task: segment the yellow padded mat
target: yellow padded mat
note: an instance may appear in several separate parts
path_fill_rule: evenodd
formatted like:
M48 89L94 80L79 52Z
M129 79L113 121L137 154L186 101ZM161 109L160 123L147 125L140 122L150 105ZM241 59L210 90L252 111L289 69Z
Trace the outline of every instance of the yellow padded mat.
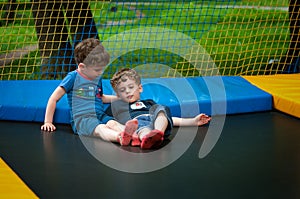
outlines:
M257 76L242 76L247 80L254 85L263 90L267 92L273 96L273 107L278 110L296 117L300 118L300 74L278 74L280 75Z
M13 171L0 157L0 198L7 199L34 199L38 198L26 185Z

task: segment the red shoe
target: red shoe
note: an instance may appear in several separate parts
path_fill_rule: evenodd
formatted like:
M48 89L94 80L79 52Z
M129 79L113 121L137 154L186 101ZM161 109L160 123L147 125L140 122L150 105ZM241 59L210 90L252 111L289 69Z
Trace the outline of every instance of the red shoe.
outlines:
M134 134L138 127L138 121L135 119L131 120L130 120L126 122L125 126L125 130L119 134L119 138L118 139L119 143L123 146L126 146L130 144L132 137L133 133Z
M155 129L153 130L142 139L141 146L142 149L147 149L154 148L160 146L163 141L164 137L164 133L158 130Z
M141 143L139 139L139 137L137 133L134 133L132 136L131 146L140 146L141 144Z

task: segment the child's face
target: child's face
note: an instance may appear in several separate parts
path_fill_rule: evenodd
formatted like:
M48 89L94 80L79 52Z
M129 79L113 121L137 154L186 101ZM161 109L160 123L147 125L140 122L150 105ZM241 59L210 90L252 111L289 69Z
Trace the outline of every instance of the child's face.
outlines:
M140 100L140 93L141 93L143 89L142 90L142 85L138 85L135 81L135 80L130 79L127 77L126 76L126 81L121 81L123 82L119 83L116 89L117 96L121 98L124 101L129 103L134 102L138 100Z
M79 67L80 72L82 73L90 79L93 80L102 75L103 71L103 68L105 67L99 66L88 66L84 65L81 67Z

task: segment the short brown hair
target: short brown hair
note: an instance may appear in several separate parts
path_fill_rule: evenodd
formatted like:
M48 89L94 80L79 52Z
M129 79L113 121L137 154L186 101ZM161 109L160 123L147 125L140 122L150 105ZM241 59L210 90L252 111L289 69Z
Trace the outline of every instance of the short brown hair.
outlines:
M126 81L126 77L133 80L139 85L141 84L141 79L138 73L133 69L127 68L123 68L114 74L110 81L111 84L114 90L116 91L118 85L122 82Z
M82 63L88 66L94 66L96 65L105 66L109 63L110 57L109 53L107 52L99 40L94 38L89 38L82 41L78 44L76 45L74 53L76 63L78 64Z

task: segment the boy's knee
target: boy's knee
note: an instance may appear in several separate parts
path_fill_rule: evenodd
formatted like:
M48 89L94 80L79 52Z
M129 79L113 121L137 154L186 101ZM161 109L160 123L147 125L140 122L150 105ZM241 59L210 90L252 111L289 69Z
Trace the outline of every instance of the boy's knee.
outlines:
M117 122L114 120L109 120L106 125L109 127L113 127L117 125Z
M106 128L105 124L99 124L94 130L93 135L96 136L100 136L102 131L103 131L103 128Z
M157 115L160 116L162 116L167 117L166 112L164 110L160 110Z

